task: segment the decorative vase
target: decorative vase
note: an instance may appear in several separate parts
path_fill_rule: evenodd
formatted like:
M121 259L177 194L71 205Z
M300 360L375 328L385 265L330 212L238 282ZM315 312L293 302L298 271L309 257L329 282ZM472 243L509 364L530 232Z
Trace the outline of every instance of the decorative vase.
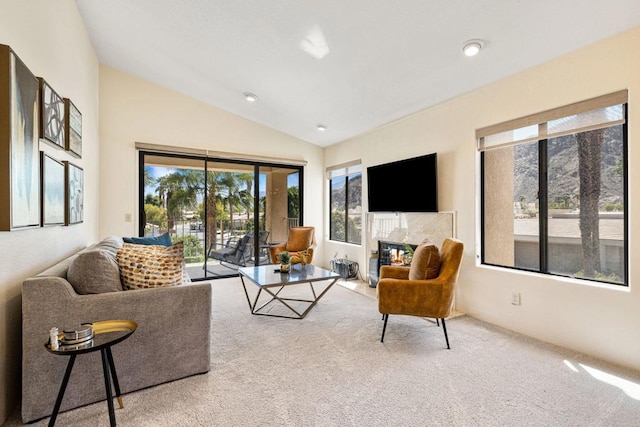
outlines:
M281 264L280 267L280 271L284 273L288 273L290 270L291 264L289 263L285 264Z

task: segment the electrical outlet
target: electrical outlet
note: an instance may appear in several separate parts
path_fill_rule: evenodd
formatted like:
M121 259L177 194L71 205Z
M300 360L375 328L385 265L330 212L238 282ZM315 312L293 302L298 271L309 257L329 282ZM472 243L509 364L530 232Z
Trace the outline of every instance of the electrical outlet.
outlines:
M521 298L520 293L516 292L513 292L512 295L511 304L513 305L517 305L517 306L521 305Z
M130 213L126 213L125 212L124 217L125 222L132 222L132 214Z

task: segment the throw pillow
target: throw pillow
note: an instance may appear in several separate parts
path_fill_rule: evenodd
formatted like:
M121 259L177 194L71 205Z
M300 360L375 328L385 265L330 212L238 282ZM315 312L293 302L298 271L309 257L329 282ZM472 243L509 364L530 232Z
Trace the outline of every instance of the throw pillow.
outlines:
M409 280L417 280L432 279L438 276L441 262L438 248L426 239L418 245L414 252L409 274Z
M153 245L124 244L117 254L117 260L120 270L123 288L129 290L173 286L182 284L184 280L184 265L183 242L178 242L174 245L169 247Z
M94 294L119 291L123 290L120 278L120 273L115 255L106 250L98 249L83 251L73 260L68 269L67 274L67 279L74 289L79 294Z
M173 244L170 237L169 233L165 233L158 236L132 237L123 237L124 244L125 243L141 245L159 245L169 247Z
M89 249L103 250L107 251L113 255L113 259L115 260L116 254L118 249L120 249L123 245L123 238L115 236L111 236L105 238Z

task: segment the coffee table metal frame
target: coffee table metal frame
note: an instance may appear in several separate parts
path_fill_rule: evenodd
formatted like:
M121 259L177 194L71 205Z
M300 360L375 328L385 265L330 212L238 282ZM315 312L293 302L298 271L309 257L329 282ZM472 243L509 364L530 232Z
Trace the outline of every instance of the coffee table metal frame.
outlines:
M253 267L246 267L238 269L247 301L252 314L257 315L296 319L303 319L307 314L336 282L342 276L331 271L312 265L304 265L298 264L291 267L290 273L279 273L277 265L269 265ZM303 299L280 297L280 293L285 287L305 283L309 284L313 299ZM276 300L293 313L292 315L272 314L261 310ZM251 301L245 280L247 279L259 288L255 298ZM301 313L287 302L301 302L310 304ZM330 281L327 287L318 294L314 287L314 282ZM270 299L258 306L259 299L263 291L269 295Z

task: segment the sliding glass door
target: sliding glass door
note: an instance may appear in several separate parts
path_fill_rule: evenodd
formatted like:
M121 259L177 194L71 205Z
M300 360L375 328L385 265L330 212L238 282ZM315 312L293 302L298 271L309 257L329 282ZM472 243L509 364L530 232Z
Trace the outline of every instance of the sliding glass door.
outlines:
M287 240L289 228L301 225L302 215L302 194L300 190L302 186L302 175L300 169L278 166L259 166L260 181L261 219L264 224L263 229L269 232L269 242L283 242Z
M256 206L254 193L255 183L254 165L240 163L233 163L210 160L207 164L206 223L206 246L208 250L208 256L205 262L206 273L211 276L223 276L236 273L234 269L256 263L253 255L256 242L254 220Z
M168 232L173 242L184 241L187 270L192 280L234 276L239 267L270 263L268 248L272 243L286 241L290 227L301 225L302 187L302 167L277 165L153 153L140 152L141 183L140 200L140 235L154 236Z
M184 241L185 264L200 263L204 260L205 251L203 243L204 235L202 224L203 214L201 208L205 187L204 179L205 175L205 162L201 159L173 157L158 155L145 155L143 166L143 196L141 202L140 229L140 235L149 236L157 236L168 232L173 242Z

